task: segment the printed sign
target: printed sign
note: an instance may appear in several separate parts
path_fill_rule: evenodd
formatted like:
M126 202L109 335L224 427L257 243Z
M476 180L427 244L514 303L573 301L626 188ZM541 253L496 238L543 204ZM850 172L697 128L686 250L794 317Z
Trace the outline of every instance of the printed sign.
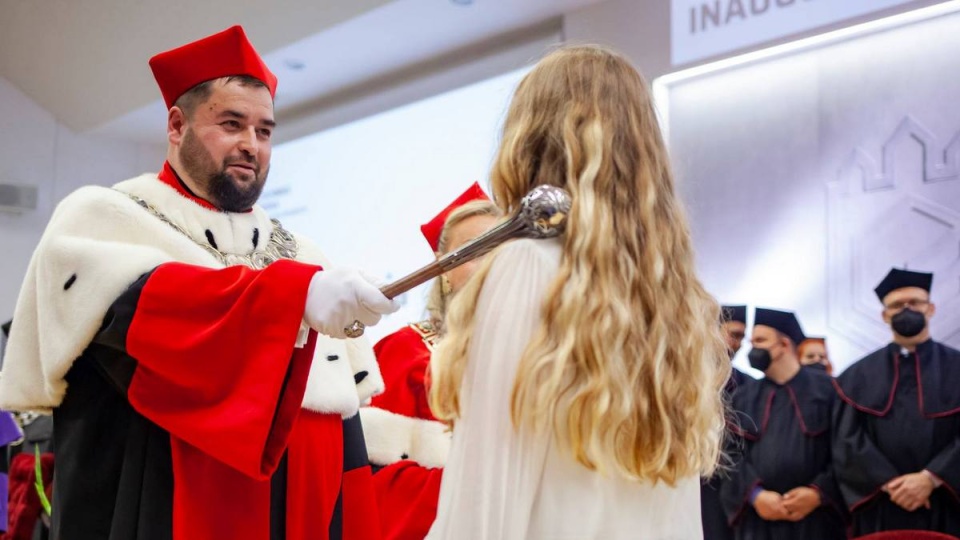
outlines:
M671 59L675 66L744 47L765 42L894 6L911 3L918 0L671 0Z

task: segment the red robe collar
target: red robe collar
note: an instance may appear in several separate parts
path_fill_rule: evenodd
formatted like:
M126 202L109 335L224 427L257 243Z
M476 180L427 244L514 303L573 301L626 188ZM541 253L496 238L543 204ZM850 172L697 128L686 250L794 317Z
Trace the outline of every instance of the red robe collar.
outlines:
M178 191L181 195L190 200L207 209L218 211L221 210L208 201L199 197L191 191L183 182L167 160L165 161L162 169L158 176L161 181ZM252 211L251 208L240 213L248 213Z

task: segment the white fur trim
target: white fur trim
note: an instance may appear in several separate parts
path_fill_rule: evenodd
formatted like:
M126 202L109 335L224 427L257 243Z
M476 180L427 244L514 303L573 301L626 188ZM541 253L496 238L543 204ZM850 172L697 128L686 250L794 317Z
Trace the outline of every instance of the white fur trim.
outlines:
M303 400L303 408L322 413L339 413L345 419L357 414L360 404L345 341L318 334L314 357L309 374L307 387ZM348 380L348 384L343 383Z
M385 384L381 374L373 348L365 337L345 340L347 352L355 380L360 372L366 372L366 376L357 384L357 390L361 404L369 404L372 397L382 394L385 389Z
M382 393L385 387L372 346L366 337L342 340L336 339L320 334L318 337L314 363L308 381L308 387L302 407L319 412L328 412L320 399L328 390L324 382L318 381L318 377L324 377L325 367L316 365L325 361L330 354L337 355L349 365L357 405L342 411L345 419L356 414L358 405L368 403L371 397ZM327 269L334 267L316 245L309 239L297 236L300 247L299 258L313 262ZM346 397L339 395L342 390L338 388L333 401L343 403L349 402ZM367 375L359 384L355 384L355 375L361 371L367 371ZM339 343L328 354L323 351L327 348L334 347L330 343Z
M157 179L156 175L148 174L116 184L115 189L84 187L69 195L57 206L29 264L15 312L0 380L0 409L49 411L61 403L67 388L64 376L97 332L108 308L138 277L163 263L174 261L212 268L223 267L204 249L140 207L124 193L133 194L145 200L202 242L210 230L221 252L243 254L253 249L253 230L258 228L260 248L267 242L274 228L266 213L257 205L250 213L225 213L204 208ZM337 412L347 417L356 413L360 401L344 342L337 346L346 359L341 363L315 362L307 383L304 406L321 412ZM313 244L299 237L301 248L298 261L328 266L325 258ZM318 356L328 346L318 343ZM75 275L68 290L64 286Z
M360 411L365 441L370 462L376 465L388 465L407 458L427 468L439 468L444 466L450 449L452 434L442 422L403 416L377 407L361 407Z

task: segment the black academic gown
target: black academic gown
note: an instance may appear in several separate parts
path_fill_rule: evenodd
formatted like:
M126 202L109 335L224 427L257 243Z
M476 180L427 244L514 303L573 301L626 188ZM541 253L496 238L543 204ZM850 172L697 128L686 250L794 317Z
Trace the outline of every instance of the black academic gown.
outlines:
M845 371L836 381L842 399L835 411L834 453L839 483L845 500L852 512L854 533L858 535L884 530L911 529L933 530L960 536L960 376L960 351L929 340L917 347L916 353L900 356L900 347L892 343L860 360ZM900 475L918 472L927 469L944 482L930 496L931 508L907 512L892 502L881 489L884 484Z
M730 526L722 507L719 490L725 475L725 471L718 471L711 478L701 478L701 519L705 540L733 540L733 530ZM734 368L725 388L725 394L729 398L736 389L754 380L753 378ZM728 436L728 441L732 440L732 436Z
M795 377L782 386L766 378L739 388L733 395L732 405L738 416L739 426L734 426L741 438L740 450L733 454L735 462L729 478L722 483L720 493L725 512L738 540L845 539L845 514L831 465L830 426L830 412L837 398L828 375L801 368ZM749 501L751 493L757 486L783 494L797 487L806 486L815 488L820 492L822 504L801 521L766 521L758 515Z

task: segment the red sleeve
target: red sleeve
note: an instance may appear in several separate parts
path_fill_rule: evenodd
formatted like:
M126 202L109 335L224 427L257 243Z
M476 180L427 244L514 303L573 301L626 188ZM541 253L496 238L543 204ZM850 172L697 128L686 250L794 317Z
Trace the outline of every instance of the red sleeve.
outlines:
M261 271L239 266L217 270L176 263L165 264L156 268L143 285L126 337L126 351L137 363L126 394L136 410L177 438L253 478L268 478L276 468L301 404L316 336L312 336L305 348L295 348L310 279L320 268L291 261L278 261Z
M431 355L419 334L408 326L378 341L374 349L385 385L384 393L373 398L372 405L401 415L429 420L436 420L430 411L425 383L425 378Z
M384 540L396 540L422 538L426 536L436 517L442 473L442 469L424 468L411 461L401 461L380 469L373 477L380 515L380 519Z
M408 384L414 394L417 398L416 413L416 417L427 420L436 421L435 417L432 413L429 403L429 393L426 381L427 373L429 369L429 362L424 362L422 368L415 371L411 371Z
M341 489L344 479L343 422L339 414L323 414L304 409L298 418L290 442L287 456L286 517L286 539L327 539L328 529L337 511ZM223 535L215 538L229 538Z

